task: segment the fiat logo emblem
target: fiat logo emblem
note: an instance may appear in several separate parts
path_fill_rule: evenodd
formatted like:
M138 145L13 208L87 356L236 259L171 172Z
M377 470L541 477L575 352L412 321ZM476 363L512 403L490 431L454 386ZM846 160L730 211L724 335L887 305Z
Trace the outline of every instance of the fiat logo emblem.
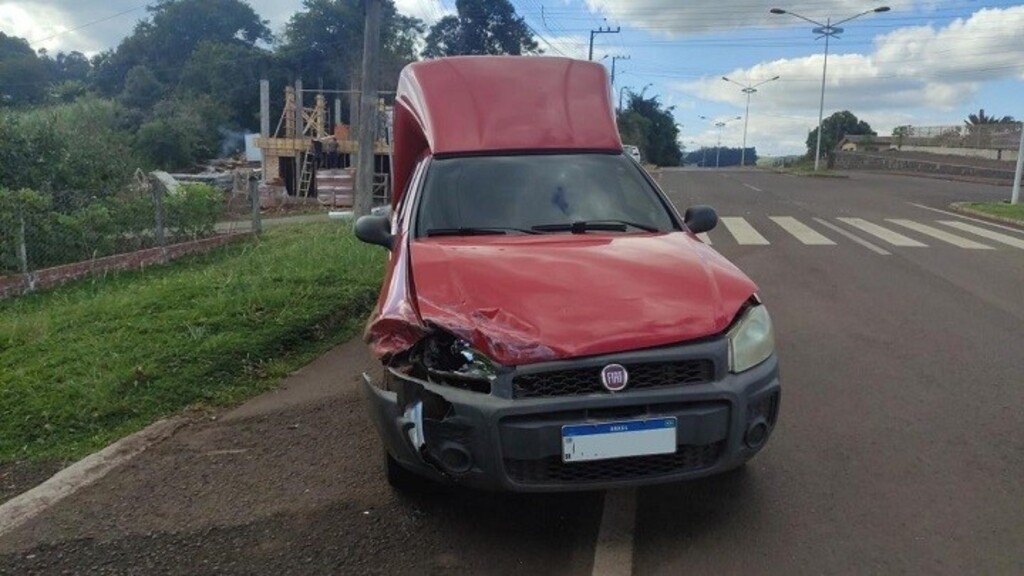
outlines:
M623 390L627 386L628 380L628 372L622 365L616 364L611 364L604 367L601 371L601 381L604 387L611 392L615 392Z

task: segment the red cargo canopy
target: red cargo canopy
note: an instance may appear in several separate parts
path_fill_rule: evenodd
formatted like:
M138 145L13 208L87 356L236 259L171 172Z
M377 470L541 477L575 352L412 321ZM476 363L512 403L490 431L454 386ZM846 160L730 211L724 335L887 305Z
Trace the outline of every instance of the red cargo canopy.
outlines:
M598 63L552 57L487 56L467 56L432 60L408 65L400 75L395 109L392 175L392 200L397 206L418 157L425 152L435 154L475 154L491 152L554 151L580 150L621 152L621 143L615 120L611 95L605 68Z

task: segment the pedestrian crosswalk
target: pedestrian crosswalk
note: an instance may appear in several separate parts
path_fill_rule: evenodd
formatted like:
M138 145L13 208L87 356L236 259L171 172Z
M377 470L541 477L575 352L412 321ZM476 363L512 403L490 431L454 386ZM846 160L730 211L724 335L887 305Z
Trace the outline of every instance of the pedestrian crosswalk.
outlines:
M866 218L851 216L828 218L800 218L794 216L770 215L766 216L724 216L720 218L721 226L711 232L697 235L708 245L767 246L792 242L806 246L833 247L850 241L882 255L890 255L893 248L921 249L936 246L952 247L960 250L988 251L1007 248L1024 250L1024 229L1019 235L995 231L982 225L953 220L915 220L903 218Z

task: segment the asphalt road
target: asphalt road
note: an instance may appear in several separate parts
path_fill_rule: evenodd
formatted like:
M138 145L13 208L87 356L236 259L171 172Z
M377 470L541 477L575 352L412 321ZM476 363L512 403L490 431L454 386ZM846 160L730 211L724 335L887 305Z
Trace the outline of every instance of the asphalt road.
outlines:
M631 560L635 574L1024 573L1024 333L1024 234L934 211L953 201L1008 197L1008 188L894 176L855 173L850 179L798 178L761 171L664 171L658 179L677 205L712 204L724 218L708 240L758 282L775 321L784 387L780 424L767 448L740 473L693 482L640 489L635 492ZM621 499L597 493L545 496L490 495L452 489L398 497L383 483L379 445L364 411L356 377L374 364L358 341L340 347L290 379L285 388L212 420L198 421L0 540L0 574L364 574L592 574L602 516Z

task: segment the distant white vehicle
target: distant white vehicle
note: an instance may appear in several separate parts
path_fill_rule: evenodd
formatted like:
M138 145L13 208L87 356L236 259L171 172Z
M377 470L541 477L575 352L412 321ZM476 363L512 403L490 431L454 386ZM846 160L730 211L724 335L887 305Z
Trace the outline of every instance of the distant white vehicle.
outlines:
M640 163L641 161L641 156L640 151L638 147L633 145L623 145L623 151L630 156L637 162Z

